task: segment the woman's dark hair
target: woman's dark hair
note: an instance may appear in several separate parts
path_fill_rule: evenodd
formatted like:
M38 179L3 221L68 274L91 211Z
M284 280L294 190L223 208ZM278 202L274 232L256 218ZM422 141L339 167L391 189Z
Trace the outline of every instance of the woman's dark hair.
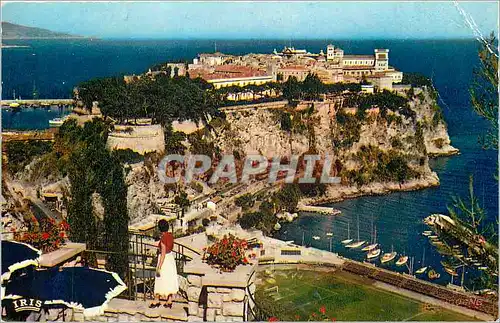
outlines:
M167 221L163 219L162 219L158 221L158 227L161 232L167 232L169 229L169 225Z

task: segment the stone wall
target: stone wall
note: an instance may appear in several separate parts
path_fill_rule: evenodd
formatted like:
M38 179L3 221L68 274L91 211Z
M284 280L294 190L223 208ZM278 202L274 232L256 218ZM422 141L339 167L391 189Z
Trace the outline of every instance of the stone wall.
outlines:
M161 125L128 126L116 125L114 131L109 134L107 144L110 149L130 149L141 154L154 151L162 153L165 148L164 138L165 140L164 132Z
M225 272L221 273L204 263L193 261L184 268L185 273L187 273L187 288L186 292L188 301L188 321L211 321L240 322L252 320L252 318L247 315L249 306L253 309L255 305L252 301L255 291L255 274L256 264L244 266L238 266L234 272L227 273Z

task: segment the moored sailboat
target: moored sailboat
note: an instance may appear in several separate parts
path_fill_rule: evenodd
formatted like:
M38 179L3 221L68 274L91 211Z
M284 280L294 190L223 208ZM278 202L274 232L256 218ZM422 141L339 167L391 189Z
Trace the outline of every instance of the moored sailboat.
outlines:
M372 259L378 257L380 255L381 251L380 249L374 249L376 250L369 251L367 254L367 259Z
M428 273L428 278L432 280L434 279L438 279L440 276L439 272L438 274L434 269L431 269Z
M390 253L386 253L382 256L381 261L381 263L385 263L391 261L397 256L397 252L394 252L393 250L393 246L391 246L391 251Z
M377 248L378 247L378 243L376 243L376 228L375 226L374 233L372 244L369 245L362 248L361 250L364 251L371 251Z
M352 242L354 240L350 238L350 231L349 222L347 223L348 227L348 235L347 239L341 241L342 244L348 244Z
M458 276L458 273L453 269L448 267L444 267L444 270L449 274L452 276Z
M359 231L359 216L358 214L358 219L357 223L358 227L357 235L358 241L350 244L346 245L346 248L350 248L352 249L361 247L366 241L363 240L363 241L360 240Z
M396 265L399 266L401 266L407 263L408 260L408 256L402 256L396 261Z
M425 249L423 250L422 267L416 270L415 273L418 274L422 274L426 271L428 267L424 266L425 258Z

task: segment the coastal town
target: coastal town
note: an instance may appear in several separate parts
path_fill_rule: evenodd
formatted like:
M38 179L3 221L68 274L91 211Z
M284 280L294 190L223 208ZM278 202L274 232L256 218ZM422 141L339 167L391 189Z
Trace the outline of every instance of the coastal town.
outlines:
M244 54L214 41L214 49L174 60L165 52L161 60L135 74L131 71L102 76L101 72L78 81L66 97L40 97L33 79L33 98L10 97L1 101L2 112L14 119L27 111L39 113L48 122L37 129L7 125L2 131L2 319L9 321L96 321L235 322L258 321L491 321L498 320L498 230L492 224L470 175L467 195L447 201L425 200L417 192L434 192L443 184L451 186L443 169L461 156L463 144L452 135L443 110L444 102L432 77L390 65L404 52L392 43L362 53L327 40L296 48L292 42L280 49ZM408 219L401 210L407 196L414 198L416 217ZM9 36L31 29L9 23ZM28 45L1 44L9 50L32 50ZM75 36L76 41L99 47L101 42ZM49 31L33 27L32 32L42 39ZM158 291L161 284L167 285L168 292ZM488 47L478 56L484 60ZM383 209L392 209L392 218Z

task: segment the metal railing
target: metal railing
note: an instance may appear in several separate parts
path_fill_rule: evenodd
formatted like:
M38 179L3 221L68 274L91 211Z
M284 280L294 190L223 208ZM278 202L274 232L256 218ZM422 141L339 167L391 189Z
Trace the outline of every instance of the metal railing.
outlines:
M133 300L145 300L154 298L154 284L158 254L157 255L158 245L154 241L153 237L143 234L129 233L129 249L127 254L129 262L129 269L127 272L126 277L122 277L127 285L127 292L121 296ZM178 274L183 275L184 266L187 262L192 260L194 255L200 255L199 251L183 245L174 241L174 248L172 251L176 262ZM104 267L106 259L109 255L118 253L104 250L84 250L85 259L92 259L91 266Z
M156 262L158 258L158 246L152 237L144 234L131 233L129 239L129 260L131 276L131 299L152 299L154 296L154 283L156 267ZM198 251L178 243L174 241L174 248L172 251L176 262L178 274L183 275L184 271L184 266L187 262L192 260L194 255L201 255Z
M246 308L244 311L244 316L246 322L251 320L256 321L266 321L272 316L265 311L259 306L255 300L254 296L249 288L253 285L255 285L255 282L251 282L249 285L247 282L246 292L247 290L248 299L245 295L245 303L247 303ZM249 276L249 282L255 273L255 271Z

